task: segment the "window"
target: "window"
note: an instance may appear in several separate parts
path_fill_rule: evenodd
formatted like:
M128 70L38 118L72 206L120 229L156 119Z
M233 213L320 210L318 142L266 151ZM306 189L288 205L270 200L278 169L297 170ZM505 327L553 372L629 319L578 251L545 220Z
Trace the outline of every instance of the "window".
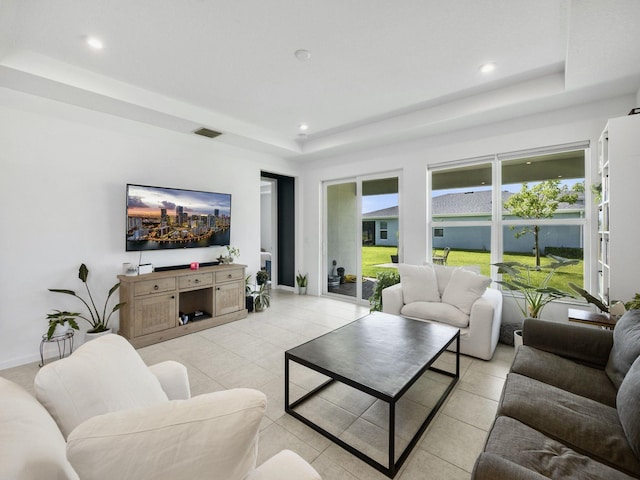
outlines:
M380 221L380 239L385 240L388 238L388 226L387 221Z
M568 283L584 284L584 240L587 221L585 217L585 151L588 143L524 152L498 154L452 165L430 169L431 202L428 208L432 230L432 248L441 249L447 247L451 249L448 259L448 265L480 264L482 273L490 274L490 264L502 261L515 261L533 266L546 264L557 259L578 260L578 264L557 271L550 285L571 293ZM445 226L447 230L447 238L443 239Z

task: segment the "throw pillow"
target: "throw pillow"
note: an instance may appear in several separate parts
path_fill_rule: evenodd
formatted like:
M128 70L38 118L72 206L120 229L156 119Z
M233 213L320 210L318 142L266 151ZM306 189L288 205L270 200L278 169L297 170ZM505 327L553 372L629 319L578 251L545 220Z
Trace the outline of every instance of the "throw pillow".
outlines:
M630 310L623 315L614 327L613 338L613 344L605 370L606 373L615 386L619 388L627 372L633 363L640 354L640 310Z
M65 438L69 435L74 428L89 418L111 412L154 405L169 401L158 380L151 372L142 359L128 341L119 335L109 334L83 344L71 356L45 365L37 374L34 383L37 398L49 412L58 425Z
M423 266L403 264L399 264L398 269L400 273L404 304L409 304L417 301L432 302L440 302L440 296L438 290L437 279L433 267L429 265Z
M621 384L617 396L616 403L619 419L624 431L628 442L637 457L640 457L640 409L638 405L638 398L640 398L640 357L633 363Z
M491 282L490 278L457 267L453 272L442 296L442 302L452 305L460 309L464 313L469 315L472 307L476 300L482 296Z

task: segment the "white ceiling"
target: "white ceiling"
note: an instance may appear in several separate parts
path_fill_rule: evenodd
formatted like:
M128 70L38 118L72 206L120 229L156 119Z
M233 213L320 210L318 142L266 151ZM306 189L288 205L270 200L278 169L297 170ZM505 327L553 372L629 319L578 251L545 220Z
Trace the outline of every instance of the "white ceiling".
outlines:
M383 143L433 134L635 92L640 88L640 0L267 0L0 0L0 85L190 134L201 126L224 132L221 137L201 141L222 142L293 158L315 158ZM84 41L89 34L100 38L106 47L93 52ZM498 66L492 74L481 75L479 66L489 60ZM312 59L301 63L293 53L298 49L308 49ZM306 138L298 134L301 121L310 125Z

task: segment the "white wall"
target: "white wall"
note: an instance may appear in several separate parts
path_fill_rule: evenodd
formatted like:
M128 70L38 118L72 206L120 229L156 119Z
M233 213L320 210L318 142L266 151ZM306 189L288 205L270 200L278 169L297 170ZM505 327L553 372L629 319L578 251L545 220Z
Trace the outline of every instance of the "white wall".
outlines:
M82 307L73 298L48 292L48 288L82 289L83 285L77 278L77 269L84 261L90 270L89 282L100 306L107 291L116 281L124 262L139 263L139 253L125 251L125 184L132 183L232 193L231 244L241 249L238 263L247 264L249 274L259 270L260 230L260 169L295 176L295 166L279 158L254 153L197 136L177 133L0 88L0 203L3 208L2 233L0 237L0 369L39 360L39 343L47 325L46 314L55 308L76 311ZM162 266L215 260L221 248L208 248L143 253L142 262ZM118 327L117 315L111 325Z
M309 293L318 294L321 287L319 260L323 236L321 229L321 197L318 193L323 181L384 172L394 169L400 169L400 200L402 259L405 263L422 264L427 258L427 224L426 220L427 188L427 169L429 165L493 154L588 140L592 142L592 166L586 177L587 184L597 175L596 149L597 140L608 118L626 115L635 100L634 96L625 96L569 109L520 118L516 118L511 121L425 138L420 140L388 145L384 147L312 162L305 165L302 188L304 199L305 236L304 267L310 272Z

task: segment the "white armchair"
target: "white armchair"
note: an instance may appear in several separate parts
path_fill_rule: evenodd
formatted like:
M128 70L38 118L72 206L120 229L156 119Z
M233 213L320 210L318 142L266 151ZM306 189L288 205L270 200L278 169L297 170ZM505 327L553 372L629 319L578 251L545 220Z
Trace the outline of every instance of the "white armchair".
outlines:
M178 478L234 480L319 480L320 476L310 465L295 453L284 450L256 469L259 427L266 409L266 395L254 389L235 389L190 397L186 367L176 362L165 362L148 368L132 346L119 335L106 335L81 346L70 357L48 364L39 371L35 380L36 395L41 404L33 408L46 408L50 415L47 429L53 424L52 416L59 429L51 437L60 441L53 451L64 451L66 437L66 458L58 458L60 465L55 469L70 473L55 478L91 480L117 479L174 479ZM29 437L33 432L25 431L21 437L11 439L28 449ZM52 478L43 465L40 478ZM20 466L13 465L13 471L21 471Z
M502 313L502 295L499 290L487 288L491 279L457 267L450 267L430 264L425 266L399 265L401 283L385 288L382 292L382 306L383 312L430 322L446 323L460 328L460 352L464 354L487 360L491 359L498 343Z

